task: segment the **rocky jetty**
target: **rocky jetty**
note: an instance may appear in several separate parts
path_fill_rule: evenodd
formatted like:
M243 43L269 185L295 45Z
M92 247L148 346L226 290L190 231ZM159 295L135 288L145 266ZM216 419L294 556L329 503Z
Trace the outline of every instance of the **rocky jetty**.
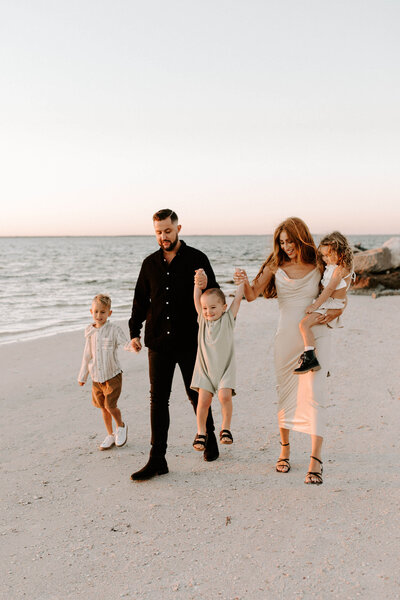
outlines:
M351 289L356 292L374 292L374 296L396 293L400 293L400 237L393 237L386 241L381 248L369 250L361 251L357 248L354 257L354 270L356 274L356 279Z

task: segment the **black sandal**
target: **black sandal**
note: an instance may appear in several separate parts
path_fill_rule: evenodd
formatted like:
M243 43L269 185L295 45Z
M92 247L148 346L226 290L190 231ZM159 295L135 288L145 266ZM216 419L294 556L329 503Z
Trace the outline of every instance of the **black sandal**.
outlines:
M310 480L308 481L305 480L304 483L308 485L313 484L317 485L321 485L323 482L322 476L323 468L323 464L321 460L313 456L309 457L313 459L320 463L321 467L321 472L307 472L306 476L306 480L308 476L313 476L317 478L317 481Z
M192 445L196 451L204 451L206 447L207 439L207 435L197 434L196 435ZM196 447L196 445L200 446L201 447Z
M220 431L220 443L223 444L229 445L233 443L233 439L232 435L230 431L226 429L224 429Z
M281 458L280 460L279 458L276 464L276 471L280 473L287 473L290 471L291 467L289 460L290 459ZM282 470L278 469L278 466L287 467L287 469L286 470ZM282 444L282 442L280 442L281 446L286 446L290 445L290 443Z

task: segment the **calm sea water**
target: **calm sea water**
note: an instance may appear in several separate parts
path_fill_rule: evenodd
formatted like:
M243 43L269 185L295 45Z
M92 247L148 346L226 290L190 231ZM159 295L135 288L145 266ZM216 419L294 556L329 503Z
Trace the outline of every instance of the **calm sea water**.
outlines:
M0 344L30 339L81 328L90 320L89 310L92 296L100 292L109 294L113 302L113 318L128 320L137 277L143 259L158 248L154 236L133 236L129 237L60 237L38 238L0 238ZM227 293L234 290L232 276L235 265L245 268L250 276L254 276L270 249L272 236L187 236L182 238L190 245L202 250L208 255L222 289ZM390 236L349 236L351 243L360 243L366 249L381 246Z

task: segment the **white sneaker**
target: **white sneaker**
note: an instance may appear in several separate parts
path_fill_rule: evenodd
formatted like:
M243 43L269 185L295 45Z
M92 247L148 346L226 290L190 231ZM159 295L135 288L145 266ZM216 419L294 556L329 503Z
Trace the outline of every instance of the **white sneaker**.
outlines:
M115 438L114 434L110 434L112 435L107 435L107 436L99 447L100 450L107 450L114 446L115 442Z
M127 424L125 424L121 427L117 427L116 431L115 442L116 446L119 447L123 446L126 442L127 440L128 428Z

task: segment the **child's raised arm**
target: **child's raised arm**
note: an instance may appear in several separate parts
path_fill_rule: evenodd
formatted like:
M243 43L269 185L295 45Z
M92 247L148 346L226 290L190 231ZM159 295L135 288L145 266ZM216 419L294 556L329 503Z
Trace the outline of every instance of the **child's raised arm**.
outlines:
M232 313L235 319L239 310L240 304L243 297L244 289L244 282L243 282L238 285L238 286L236 290L235 296L231 304L230 309Z
M194 302L196 310L198 314L201 314L202 310L200 299L202 294L202 288L198 286L199 281L198 283L199 276L201 277L204 273L204 269L198 269L195 271L194 286Z

